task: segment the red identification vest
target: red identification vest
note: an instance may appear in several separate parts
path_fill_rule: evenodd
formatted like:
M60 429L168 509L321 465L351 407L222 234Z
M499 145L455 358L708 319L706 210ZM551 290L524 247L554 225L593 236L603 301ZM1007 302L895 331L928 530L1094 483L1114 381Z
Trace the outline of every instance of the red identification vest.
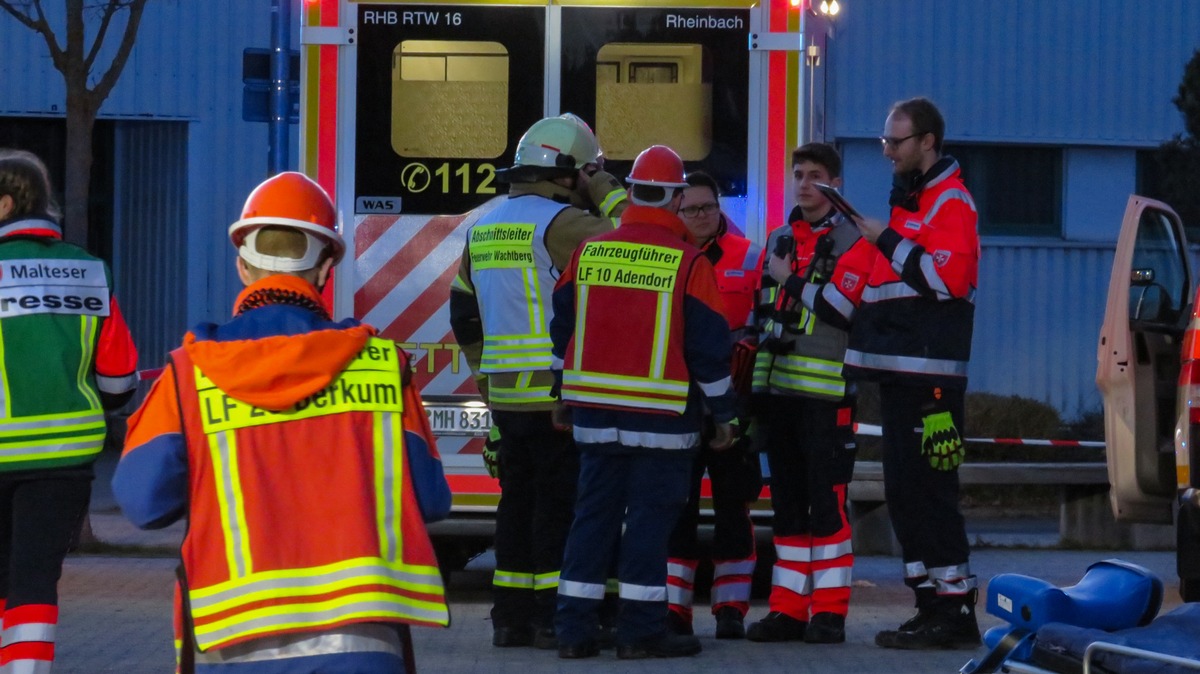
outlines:
M655 225L623 224L616 231L588 240L577 254L575 281L576 321L574 334L565 354L562 391L563 400L584 404L682 415L688 399L689 374L684 357L683 307L688 271L699 252L666 229Z
M195 367L183 348L172 352L188 450L191 522L182 549L188 609L197 646L201 651L284 633L318 631L357 622L393 622L445 626L449 620L441 576L417 503L406 464L404 433L403 355L391 341L373 338L354 360L325 388L280 412L259 409L226 395Z

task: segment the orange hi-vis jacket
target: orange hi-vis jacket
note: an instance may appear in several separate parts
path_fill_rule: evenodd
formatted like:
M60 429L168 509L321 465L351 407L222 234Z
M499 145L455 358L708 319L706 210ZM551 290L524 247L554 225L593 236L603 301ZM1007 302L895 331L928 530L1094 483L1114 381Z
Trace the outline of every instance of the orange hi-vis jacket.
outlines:
M980 253L976 207L961 178L959 166L952 158L944 157L931 168L912 212L899 205L893 206L889 225L875 243L879 250L850 333L845 359L847 378L923 385L965 387L971 346Z
M406 379L407 355L392 342L374 337L374 329L348 321L302 334L275 334L254 339L201 339L191 332L131 422L128 446L113 487L129 517L142 526L160 526L179 516L154 505L155 485L137 486L157 477L141 474L168 460L155 455L180 452L157 443L181 435L186 459L189 526L182 550L186 612L197 649L204 651L286 633L317 632L359 622L397 622L422 625L447 625L449 619L442 582L414 488L412 445L429 439L427 422L417 391ZM171 486L168 469L157 487L164 492ZM266 307L248 312L252 314L296 307ZM437 458L431 444L417 452Z
M714 263L718 290L723 303L724 313L731 330L738 330L747 326L756 303L761 283L764 254L764 249L746 238L730 232L725 232L711 241L704 249L706 254L714 247L720 248L720 256Z

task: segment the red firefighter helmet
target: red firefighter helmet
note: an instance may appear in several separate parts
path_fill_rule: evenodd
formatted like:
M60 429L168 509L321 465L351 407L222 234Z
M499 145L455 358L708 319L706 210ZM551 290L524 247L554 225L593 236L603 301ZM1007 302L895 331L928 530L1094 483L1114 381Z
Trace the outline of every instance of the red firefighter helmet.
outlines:
M346 246L337 229L338 217L336 209L324 189L304 174L296 172L284 172L271 177L259 184L247 197L240 219L229 226L229 237L243 259L260 268L272 271L301 271L313 268L325 246L331 246L334 264L341 260ZM258 252L254 244L257 232L265 226L280 226L298 229L305 233L309 241L305 256L299 259L266 255Z
M687 188L683 161L675 151L664 145L653 145L640 153L635 160L627 180L628 183L656 186L667 188Z

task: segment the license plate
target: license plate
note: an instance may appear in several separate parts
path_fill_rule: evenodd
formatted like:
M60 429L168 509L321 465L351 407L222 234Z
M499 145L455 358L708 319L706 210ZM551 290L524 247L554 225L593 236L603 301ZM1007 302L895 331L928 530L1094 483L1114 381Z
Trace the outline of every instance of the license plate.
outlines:
M433 432L438 435L454 435L483 436L487 434L491 426L490 411L487 407L479 404L430 404L426 403L425 407Z

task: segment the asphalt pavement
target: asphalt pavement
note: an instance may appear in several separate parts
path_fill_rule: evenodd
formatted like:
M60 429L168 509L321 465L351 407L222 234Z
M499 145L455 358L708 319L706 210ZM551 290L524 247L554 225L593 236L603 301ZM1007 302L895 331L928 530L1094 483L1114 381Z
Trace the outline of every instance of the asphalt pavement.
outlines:
M901 561L892 556L861 556L856 560L846 643L838 645L772 644L714 640L712 617L698 604L695 624L705 650L697 657L679 660L621 661L610 650L588 661L563 661L553 652L528 648L498 649L490 646L489 591L492 559L486 555L473 561L464 571L452 572L448 592L453 623L448 629L414 628L417 667L423 672L488 672L529 674L590 671L676 674L680 671L782 671L802 673L839 673L956 672L970 657L982 655L983 651L899 652L876 648L872 640L877 630L893 628L912 615L912 594L900 583ZM90 515L95 534L103 542L129 554L77 555L67 558L61 585L56 674L114 672L132 674L171 673L174 665L171 628L172 585L176 563L172 557L184 533L181 523L157 532L141 532L126 523L106 487L112 461L101 461ZM1047 547L1058 534L1052 520L1010 520L979 523L969 520L974 547L971 564L983 582L999 573L1014 572L1042 578L1059 585L1073 585L1091 562L1116 557L1138 563L1161 575L1167 586L1165 608L1178 604L1173 552L1064 551ZM765 615L765 598L754 600L749 620ZM983 630L1001 621L981 612L978 619Z

